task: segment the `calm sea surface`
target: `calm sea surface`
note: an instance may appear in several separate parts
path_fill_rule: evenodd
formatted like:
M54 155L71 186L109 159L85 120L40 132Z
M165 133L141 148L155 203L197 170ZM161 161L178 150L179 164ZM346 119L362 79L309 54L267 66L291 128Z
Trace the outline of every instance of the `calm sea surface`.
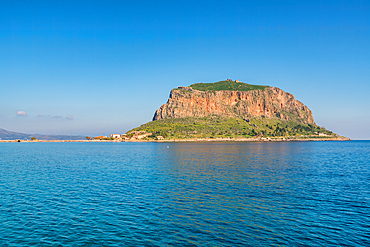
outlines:
M352 141L348 142L291 142L269 143L59 143L0 143L0 246L288 246L370 246L370 141Z

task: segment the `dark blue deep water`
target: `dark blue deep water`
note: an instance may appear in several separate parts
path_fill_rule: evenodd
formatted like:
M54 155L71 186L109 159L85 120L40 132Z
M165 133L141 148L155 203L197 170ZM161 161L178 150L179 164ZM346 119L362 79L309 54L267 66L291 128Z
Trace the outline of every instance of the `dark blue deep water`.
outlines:
M0 143L0 246L370 246L370 141L352 141L348 142L291 142L269 143L24 143Z

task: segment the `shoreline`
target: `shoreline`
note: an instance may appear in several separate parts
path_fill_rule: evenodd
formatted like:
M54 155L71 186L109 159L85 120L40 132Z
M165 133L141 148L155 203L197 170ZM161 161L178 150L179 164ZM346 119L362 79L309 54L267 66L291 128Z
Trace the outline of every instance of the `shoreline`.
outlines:
M19 142L17 143L24 142L28 143L49 142L160 142L158 143L165 142L222 142L279 142L302 141L353 141L349 138L342 137L344 138L285 138L280 138L276 139L266 138L212 138L204 138L184 139L180 139L158 140L0 140L0 143L10 143L15 142L13 143Z
M286 139L278 138L280 139L262 138L217 138L219 139L211 138L203 138L185 139L181 139L159 140L126 140L123 142L279 142L300 141L352 141L350 140L352 139L343 137L344 138L305 138L307 139L299 138L294 138Z

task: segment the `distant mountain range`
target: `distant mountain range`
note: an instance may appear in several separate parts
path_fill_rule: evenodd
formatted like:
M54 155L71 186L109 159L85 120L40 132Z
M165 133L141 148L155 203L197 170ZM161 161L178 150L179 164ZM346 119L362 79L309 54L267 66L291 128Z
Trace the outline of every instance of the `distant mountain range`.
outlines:
M0 128L0 139L3 140L12 140L19 139L23 140L27 139L29 140L33 137L40 140L82 140L86 138L83 136L60 135L50 135L32 134L28 134L16 132L9 131Z

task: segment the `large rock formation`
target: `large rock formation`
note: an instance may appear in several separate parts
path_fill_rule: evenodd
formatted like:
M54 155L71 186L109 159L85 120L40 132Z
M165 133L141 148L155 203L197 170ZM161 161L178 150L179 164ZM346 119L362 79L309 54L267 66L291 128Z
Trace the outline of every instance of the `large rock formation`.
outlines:
M190 87L181 87L172 90L168 102L160 107L155 113L153 120L173 118L196 117L203 117L213 115L218 115L228 117L238 117L249 118L258 116L262 116L268 118L277 118L282 120L295 121L307 124L315 124L311 110L301 102L295 99L294 95L275 87L267 87L262 90L240 91L202 91L196 90Z

